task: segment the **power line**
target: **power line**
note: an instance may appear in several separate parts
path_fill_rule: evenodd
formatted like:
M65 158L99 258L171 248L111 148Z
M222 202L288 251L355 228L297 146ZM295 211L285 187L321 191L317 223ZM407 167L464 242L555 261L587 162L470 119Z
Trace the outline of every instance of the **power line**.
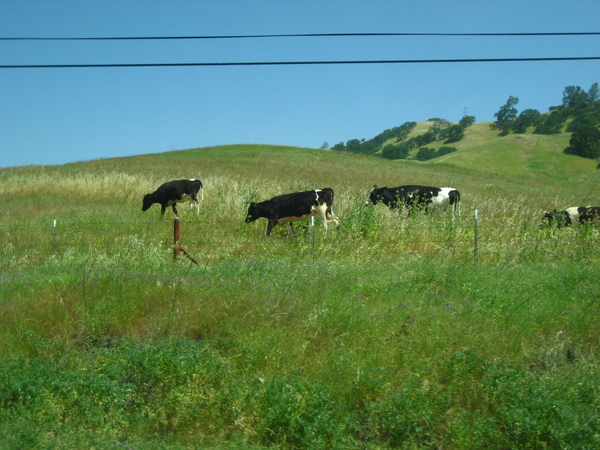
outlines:
M206 39L240 39L275 38L329 37L409 37L414 36L419 37L423 36L462 37L494 37L529 36L589 36L600 35L600 32L542 32L490 33L398 33L394 32L384 33L315 33L293 34L266 34L244 35L219 35L175 36L138 36L90 37L0 37L0 41L84 41L113 40L189 40L195 39L199 40Z
M435 59L413 60L343 60L333 61L329 60L319 61L267 61L245 62L202 62L180 63L119 63L97 64L34 64L0 65L0 69L38 69L71 68L130 68L153 67L199 67L218 66L222 67L235 66L252 66L319 65L342 65L391 64L459 63L482 63L531 62L574 61L581 61L600 60L600 56L588 56L586 57L552 57L530 58L487 58L465 59Z

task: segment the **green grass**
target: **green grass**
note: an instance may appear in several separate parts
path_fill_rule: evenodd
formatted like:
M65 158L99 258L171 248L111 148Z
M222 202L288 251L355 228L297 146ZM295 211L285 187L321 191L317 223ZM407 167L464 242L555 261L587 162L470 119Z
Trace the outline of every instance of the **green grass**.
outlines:
M518 179L526 180L543 179L544 183L553 184L560 181L567 181L584 180L588 177L597 177L597 161L564 154L563 150L569 146L570 133L563 133L554 135L510 134L506 136L499 136L498 130L494 130L490 127L490 123L479 123L467 128L464 139L457 143L449 144L459 151L432 160L426 164L441 165L475 171L482 174L498 176L513 180ZM437 143L430 146L437 148L445 144Z
M7 448L139 447L144 448L387 448L391 447L478 448L597 448L600 442L600 376L598 346L600 236L594 227L549 231L538 227L542 210L587 203L598 182L597 173L560 152L555 139L523 137L524 142L501 138L456 152L462 162L399 162L324 151L255 145L218 147L86 162L53 167L28 167L0 170L0 194L6 199L0 225L0 439ZM297 225L298 237L290 238L283 228L264 238L265 222L243 223L248 202L286 192L327 186L335 190L334 210L342 222L325 236L317 220L315 235L305 223ZM455 186L463 194L462 217L416 217L408 220L382 207L363 207L368 193L373 186L416 183ZM185 258L173 264L171 211L161 222L157 205L142 214L141 197L168 179L200 177L206 190L199 217L182 205L182 245L200 262L196 266ZM494 162L496 169L478 169L482 159ZM473 222L474 208L480 212L477 234ZM510 161L521 161L512 172ZM477 265L473 256L477 237Z

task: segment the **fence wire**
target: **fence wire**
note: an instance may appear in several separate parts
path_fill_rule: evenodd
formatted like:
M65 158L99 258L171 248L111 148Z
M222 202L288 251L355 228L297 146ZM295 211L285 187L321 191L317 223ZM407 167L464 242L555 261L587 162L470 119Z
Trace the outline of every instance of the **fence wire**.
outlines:
M295 222L295 236L289 236L284 227L278 227L269 238L264 237L265 221L249 225L238 219L199 219L181 222L179 243L190 256L200 261L209 259L214 261L230 258L252 258L266 254L278 255L293 252L314 257L353 253L360 257L375 257L383 253L432 258L437 257L450 258L465 262L537 261L559 259L600 261L600 234L595 227L577 227L561 229L545 229L536 224L505 224L491 216L484 220L472 218L443 222L401 220L391 228L387 223L352 223L342 221L337 227L330 224L327 234L317 220L313 226L308 222ZM174 222L166 219L160 221L53 221L46 223L0 224L0 264L40 263L49 258L70 252L81 253L101 252L109 255L125 257L144 257L144 251L150 248L170 258L174 247Z

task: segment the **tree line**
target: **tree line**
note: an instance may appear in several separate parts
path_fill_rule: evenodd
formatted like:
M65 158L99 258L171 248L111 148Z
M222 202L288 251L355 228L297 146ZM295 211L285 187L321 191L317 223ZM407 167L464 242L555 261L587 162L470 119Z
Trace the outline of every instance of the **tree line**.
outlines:
M499 135L506 135L510 133L521 134L528 132L546 135L565 132L571 132L570 145L564 152L588 158L600 158L600 89L595 82L587 92L578 86L568 86L564 89L561 105L549 108L549 113L542 114L537 109L526 109L519 113L516 107L519 101L518 97L511 96L495 115L496 121L490 126L501 131ZM463 139L465 129L475 123L475 116L465 115L457 124L438 118L429 119L432 124L425 133L409 138L409 134L416 127L417 122L407 122L397 127L388 129L371 139L353 139L333 145L332 150L337 151L369 155L390 159L409 159L425 161L456 151L456 148L445 145L436 150L426 146L439 140L446 144L456 143Z
M593 159L600 158L600 89L596 81L587 92L579 86L567 86L563 92L562 105L551 107L548 114L542 114L534 109L525 109L519 115L516 106L519 101L518 97L510 96L506 103L500 107L499 111L494 115L497 119L493 125L503 136L511 133L522 134L533 127L533 134L556 134L564 131L572 133L570 138L569 147L565 149L565 153Z
M332 150L353 153L372 155L388 159L413 159L423 161L431 159L456 151L455 147L444 146L436 150L425 146L431 143L442 140L446 144L460 141L464 136L464 129L476 122L474 116L464 116L457 125L443 119L437 118L428 119L433 123L429 129L423 134L408 138L409 134L416 126L417 122L407 122L397 127L386 130L370 140L351 139L345 143L341 142L332 147ZM410 153L417 148L416 152L411 158Z

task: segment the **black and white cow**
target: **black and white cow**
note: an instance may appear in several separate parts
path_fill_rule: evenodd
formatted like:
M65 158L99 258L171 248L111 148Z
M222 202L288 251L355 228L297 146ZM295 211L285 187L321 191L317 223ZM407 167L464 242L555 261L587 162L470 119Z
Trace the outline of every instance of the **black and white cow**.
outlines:
M191 200L191 206L195 206L198 214L199 206L197 198L198 191L201 191L201 198L203 198L202 184L200 180L192 179L188 180L176 180L167 182L162 185L154 192L145 195L143 199L143 204L142 211L148 210L153 204L158 203L161 205L161 217L163 217L167 207L172 206L173 211L178 218L178 212L176 207L176 203L183 202Z
M449 187L441 187L443 188L415 185L408 185L391 188L384 187L380 188L375 185L369 196L369 200L365 203L375 205L381 201L391 209L402 207L407 207L409 216L414 208L427 211L444 210L451 206L454 212L459 212L460 196L459 190Z
M249 206L247 216L245 220L246 223L251 223L262 217L268 220L267 228L265 233L268 237L275 226L287 224L290 232L293 232L292 221L308 220L309 218L318 214L324 226L326 232L328 228L328 220L338 225L339 221L332 209L334 194L333 189L327 188L314 190L281 195L259 203L252 202Z
M562 211L554 210L550 212L545 212L542 221L544 225L559 227L570 226L574 223L578 223L582 224L593 221L597 218L600 218L600 207L596 206L589 206L585 207L571 207Z

